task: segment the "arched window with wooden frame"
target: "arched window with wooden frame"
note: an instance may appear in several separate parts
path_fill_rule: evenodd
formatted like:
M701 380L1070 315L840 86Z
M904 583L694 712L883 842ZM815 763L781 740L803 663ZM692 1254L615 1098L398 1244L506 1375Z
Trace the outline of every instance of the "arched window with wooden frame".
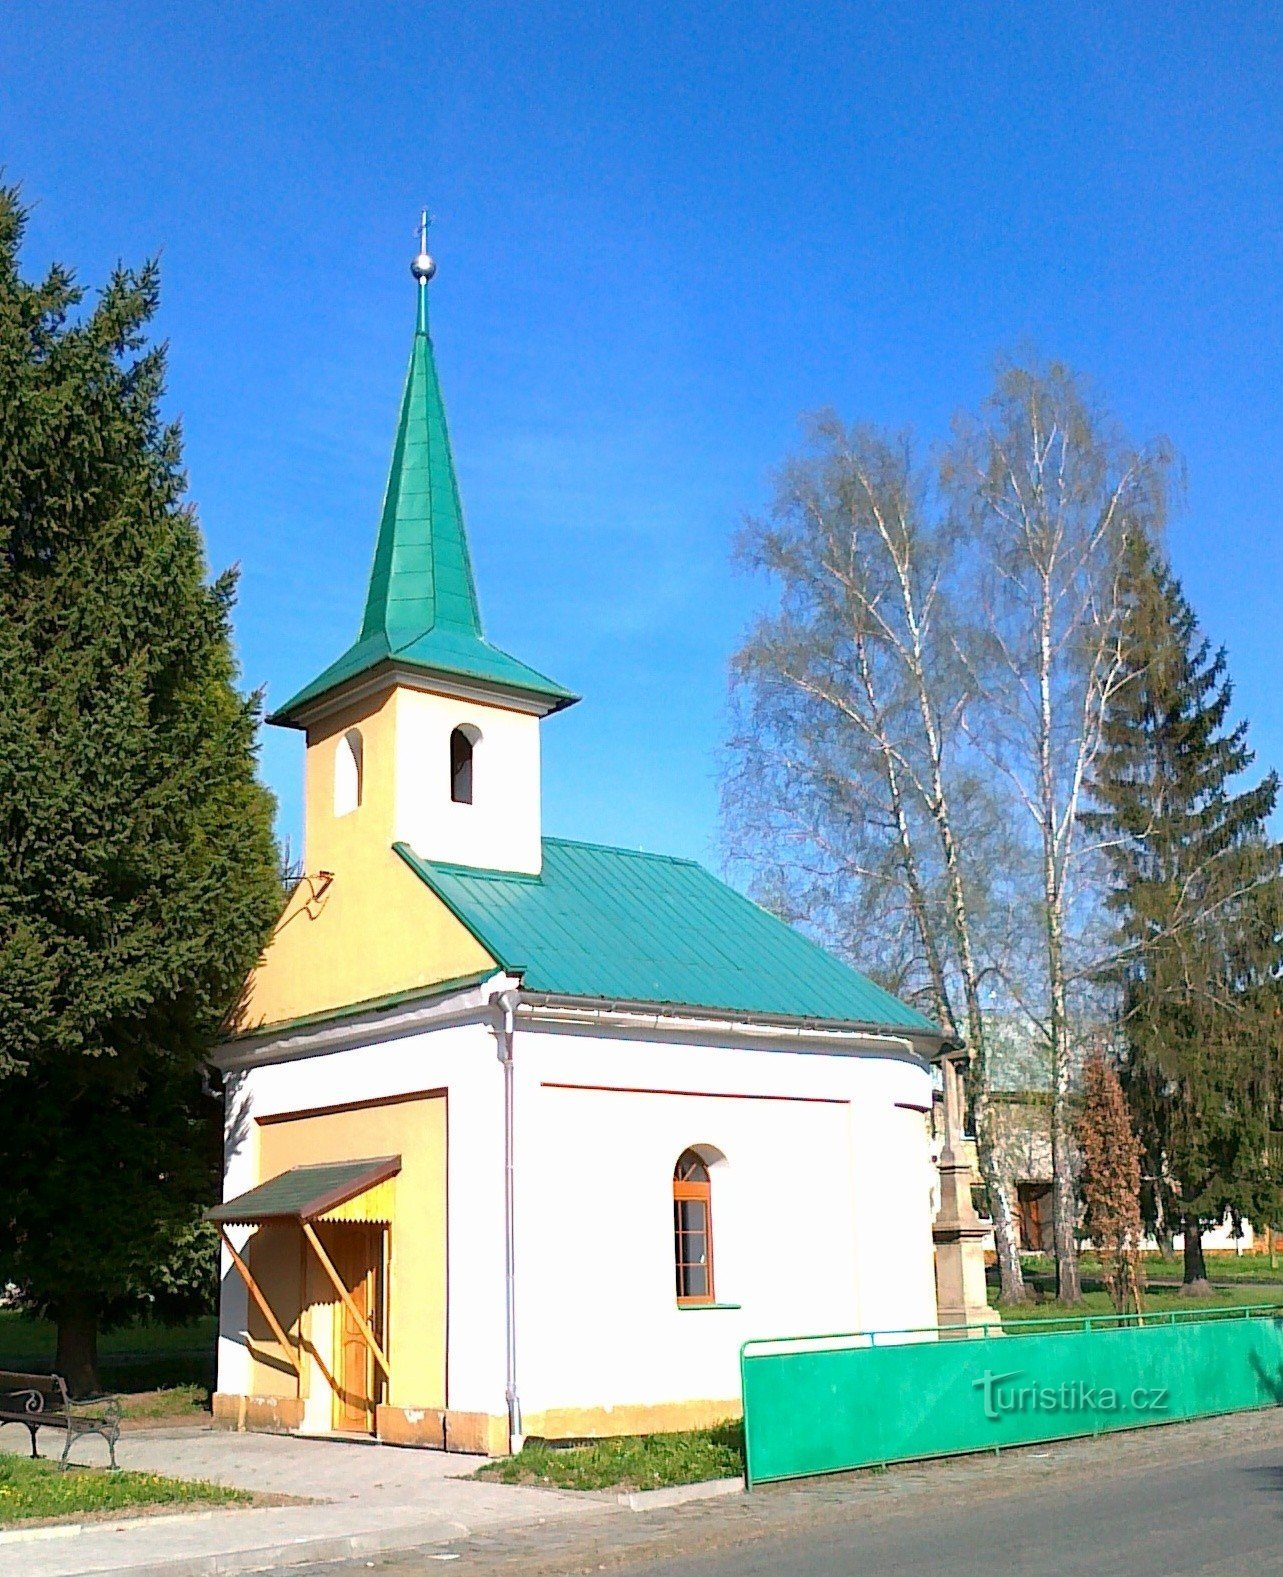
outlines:
M451 799L453 803L471 805L473 801L474 749L480 737L479 732L466 725L455 727L450 736L450 775Z
M677 1300L680 1305L710 1304L714 1301L711 1185L708 1166L694 1149L686 1149L678 1159L673 1176L674 1244Z

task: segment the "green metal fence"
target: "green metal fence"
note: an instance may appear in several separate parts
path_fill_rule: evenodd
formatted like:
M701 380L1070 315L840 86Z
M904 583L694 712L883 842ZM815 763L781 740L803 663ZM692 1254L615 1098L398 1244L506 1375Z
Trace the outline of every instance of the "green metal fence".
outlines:
M844 1334L748 1341L740 1350L747 1484L922 1458L988 1450L1283 1404L1283 1309L1276 1305L1144 1315L1010 1322L996 1336L983 1327Z

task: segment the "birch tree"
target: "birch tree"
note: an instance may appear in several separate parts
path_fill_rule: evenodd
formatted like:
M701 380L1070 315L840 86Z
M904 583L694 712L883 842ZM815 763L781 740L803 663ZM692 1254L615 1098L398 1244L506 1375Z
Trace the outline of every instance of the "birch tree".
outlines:
M1162 532L1166 509L1168 457L1162 446L1142 452L1127 444L1069 371L1058 364L1043 368L1001 367L995 391L977 418L960 422L943 468L957 529L971 533L978 553L973 627L960 646L978 704L962 712L961 726L1007 785L1013 814L1024 826L1039 872L1027 916L1041 937L1041 963L1031 999L1052 1054L1053 1229L1059 1299L1071 1303L1081 1297L1076 1252L1077 1209L1070 1100L1074 1074L1071 1019L1093 975L1094 949L1100 933L1102 880L1098 848L1083 836L1080 818L1086 787L1102 749L1104 720L1126 674L1124 632L1129 545Z
M968 666L961 659L957 606L963 546L927 473L915 465L909 444L823 416L812 422L810 452L784 467L770 518L748 523L739 542L740 561L770 576L779 606L755 626L733 662L736 726L723 793L730 853L753 866L760 893L790 918L808 920L899 992L919 1000L948 1034L969 1044L972 1056L971 1092L980 1168L989 1193L1004 1300L1026 1296L1008 1185L997 1164L987 1070L986 976L995 950L1006 957L1019 851L1006 846L1005 824L962 723L972 699Z

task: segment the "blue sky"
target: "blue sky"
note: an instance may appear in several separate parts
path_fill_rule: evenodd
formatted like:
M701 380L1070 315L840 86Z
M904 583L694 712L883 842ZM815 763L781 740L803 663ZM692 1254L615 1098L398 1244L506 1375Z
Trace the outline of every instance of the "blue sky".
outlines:
M1029 344L1090 374L1137 437L1166 433L1188 463L1188 489L1170 541L1176 567L1213 640L1224 643L1262 765L1283 765L1283 725L1276 700L1283 551L1283 59L1278 11L1267 5L895 5L661 4L644 7L462 4L7 4L0 27L0 156L33 205L27 271L60 257L95 284L114 261L162 253L171 386L213 566L242 565L237 631L246 679L280 702L349 643L359 616L415 305L407 267L420 202L435 212L433 326L489 635L586 696L545 728L545 830L715 859L726 662L763 592L728 567L732 532L767 496L770 471L796 442L798 413L818 407L939 437L956 407L982 397L998 350ZM301 827L301 740L269 729L262 761L296 848Z

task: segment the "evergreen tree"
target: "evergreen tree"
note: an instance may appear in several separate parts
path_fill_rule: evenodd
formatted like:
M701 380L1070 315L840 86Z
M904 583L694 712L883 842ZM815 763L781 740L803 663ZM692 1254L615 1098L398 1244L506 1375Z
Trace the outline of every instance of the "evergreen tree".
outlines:
M259 700L238 694L229 625L236 576L208 580L198 523L185 494L178 427L161 419L165 350L145 341L159 291L155 265L115 271L92 309L76 314L84 294L61 265L33 284L19 274L25 216L15 190L0 190L0 1099L0 1280L58 1323L58 1367L78 1390L95 1386L97 1329L141 1312L174 1317L209 1299L211 1263L198 1212L216 1194L220 1151L219 1105L203 1062L266 938L281 901L269 796L255 776Z
M1093 786L1097 810L1088 819L1099 833L1112 873L1119 948L1114 973L1121 987L1126 1089L1145 1155L1145 1209L1150 1225L1163 1232L1178 1222L1185 1237L1184 1283L1206 1283L1201 1233L1229 1213L1265 1221L1274 1215L1273 1185L1268 1173L1268 1138L1279 1100L1279 971L1283 958L1283 888L1279 849L1265 829L1279 792L1276 775L1234 791L1253 759L1245 723L1227 724L1232 695L1224 650L1212 650L1177 582L1147 543L1139 542L1131 561L1125 681L1117 690L1106 724L1107 749Z

